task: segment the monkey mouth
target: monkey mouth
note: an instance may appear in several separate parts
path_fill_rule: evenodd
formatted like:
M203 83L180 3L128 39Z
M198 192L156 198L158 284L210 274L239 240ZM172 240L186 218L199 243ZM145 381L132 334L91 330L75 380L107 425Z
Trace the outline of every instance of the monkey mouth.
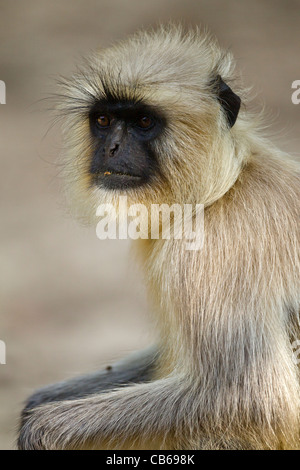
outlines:
M113 176L129 178L136 178L140 179L141 177L141 176L133 174L126 172L122 172L110 170L111 171L106 171L102 173L99 173L98 176L102 176L107 178Z
M133 174L128 172L120 171L108 170L106 171L97 172L94 176L94 183L98 186L103 187L109 190L124 190L140 186L144 183L144 177L141 175Z

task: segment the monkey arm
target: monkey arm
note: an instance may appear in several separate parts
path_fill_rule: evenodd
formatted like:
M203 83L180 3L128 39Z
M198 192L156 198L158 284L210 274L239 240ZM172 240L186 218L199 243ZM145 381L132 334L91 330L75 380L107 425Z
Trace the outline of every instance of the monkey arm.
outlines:
M52 403L27 411L27 418L21 430L18 443L19 449L30 450L108 449L154 449L173 448L168 443L172 432L181 425L181 414L186 412L184 396L187 396L179 377L170 377L149 383L135 384L105 393L91 396L81 399ZM189 400L186 404L193 402Z
M24 421L27 411L38 406L46 403L67 400L72 400L119 387L131 383L144 382L150 380L155 367L157 354L156 347L151 347L142 351L136 352L104 369L93 373L57 383L49 385L38 390L28 398L22 415Z

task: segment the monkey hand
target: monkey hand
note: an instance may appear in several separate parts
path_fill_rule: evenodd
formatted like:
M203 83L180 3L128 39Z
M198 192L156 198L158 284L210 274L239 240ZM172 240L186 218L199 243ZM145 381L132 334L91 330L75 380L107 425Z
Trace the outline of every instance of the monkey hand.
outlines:
M88 436L91 425L91 421L83 421L85 411L84 410L83 400L69 400L71 401L56 402L34 408L30 410L26 410L23 416L23 421L19 435L18 442L18 450L62 450L70 448L82 448L83 442L83 435ZM77 432L80 427L80 434Z

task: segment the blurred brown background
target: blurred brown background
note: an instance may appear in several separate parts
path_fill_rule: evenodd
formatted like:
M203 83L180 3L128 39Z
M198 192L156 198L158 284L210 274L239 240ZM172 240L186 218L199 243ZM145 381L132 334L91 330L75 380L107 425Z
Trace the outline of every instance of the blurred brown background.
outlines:
M151 342L146 298L138 272L129 262L127 242L113 241L99 242L93 228L84 228L68 218L64 208L58 167L54 163L60 151L59 129L46 134L51 118L38 101L53 90L54 78L61 74L68 75L80 57L99 45L106 46L141 27L171 19L184 21L185 25L206 24L223 46L231 48L238 60L238 69L242 71L247 85L254 85L257 105L265 103L275 118L271 128L282 148L295 154L299 153L300 107L291 103L291 82L300 78L299 55L300 33L300 0L294 0L64 0L28 0L18 1L0 0L0 79L7 83L7 105L0 105L0 193L1 197L0 294L0 339L5 341L7 348L7 365L0 365L0 449L13 449L18 416L23 401L33 389L47 383L89 371Z

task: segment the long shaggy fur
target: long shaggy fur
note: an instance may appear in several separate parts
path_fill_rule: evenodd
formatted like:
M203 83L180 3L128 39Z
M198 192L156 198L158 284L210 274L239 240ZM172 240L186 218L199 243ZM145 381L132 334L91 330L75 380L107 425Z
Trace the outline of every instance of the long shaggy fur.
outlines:
M243 91L233 84L233 61L231 55L223 52L211 37L198 31L183 34L180 28L172 27L138 33L125 42L95 54L62 88L64 97L60 107L64 117L64 133L66 144L66 179L77 216L93 219L98 203L115 202L121 192L108 192L92 186L89 171L91 144L89 136L88 113L95 101L103 97L145 102L163 111L167 119L167 126L162 136L152 145L159 162L161 173L152 184L125 191L131 203L205 204L205 242L202 251L187 252L182 240L145 240L135 243L144 267L150 294L154 302L159 334L152 380L134 384L82 398L46 404L26 411L20 441L20 448L68 449L73 448L121 449L299 449L299 372L294 362L291 342L300 336L298 319L300 302L299 217L300 176L299 166L262 136L258 128L258 120L243 107L234 126L230 130L214 89L215 78L220 76L245 100Z

